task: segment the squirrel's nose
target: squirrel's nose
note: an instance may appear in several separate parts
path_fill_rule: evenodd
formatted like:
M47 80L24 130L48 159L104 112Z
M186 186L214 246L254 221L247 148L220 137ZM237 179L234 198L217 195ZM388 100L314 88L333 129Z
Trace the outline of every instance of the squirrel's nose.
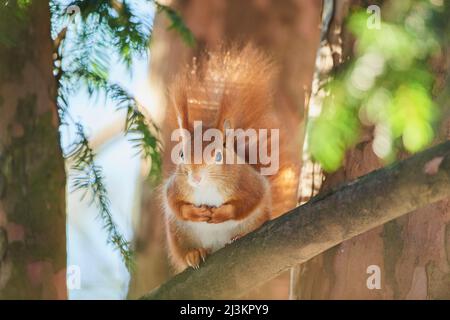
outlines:
M201 182L202 178L201 174L199 173L192 173L192 178L194 182L198 184L199 183Z

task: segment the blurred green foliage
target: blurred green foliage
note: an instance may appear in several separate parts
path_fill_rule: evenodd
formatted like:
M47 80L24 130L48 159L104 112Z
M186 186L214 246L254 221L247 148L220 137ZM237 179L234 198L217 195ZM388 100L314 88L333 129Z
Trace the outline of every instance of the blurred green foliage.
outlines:
M353 56L331 76L325 87L327 94L323 102L321 115L310 124L308 145L311 154L328 172L340 168L346 151L357 143L363 125L374 126L374 136L373 148L377 156L387 161L394 160L399 150L405 149L410 152L416 152L428 146L433 140L440 113L440 109L434 101L433 90L435 77L430 66L430 59L434 56L442 53L442 48L448 44L449 34L450 4L446 1L432 1L418 0L414 1L396 1L384 6L381 11L386 10L390 21L382 20L379 28L369 27L370 15L364 11L353 12L348 18L346 26L356 39Z

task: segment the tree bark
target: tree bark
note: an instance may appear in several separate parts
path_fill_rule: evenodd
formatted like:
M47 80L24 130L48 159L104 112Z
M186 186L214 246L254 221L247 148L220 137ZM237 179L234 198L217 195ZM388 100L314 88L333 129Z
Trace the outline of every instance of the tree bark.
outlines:
M261 228L210 256L199 270L186 270L144 297L146 299L226 299L239 297L254 287L274 277L286 269L299 263L303 263L334 246L413 211L446 198L450 195L450 140L389 167L375 171L327 194L317 196L307 203L278 218L267 223ZM367 288L366 279L359 285ZM395 250L394 246L386 249ZM360 279L355 273L354 277Z
M298 274L295 296L298 299L450 299L450 232L450 196L441 201L424 207L396 220L362 234L331 249L301 265ZM372 150L373 136L373 128L366 127L358 144L347 152L343 167L333 174L327 175L322 190L350 181L384 165ZM336 12L329 33L329 40L333 47L340 48L335 55L335 69L352 55L354 40L352 36L343 24L350 7L366 9L368 1L350 0L336 0L335 4L341 4L343 9ZM442 54L444 59L437 63L440 70L435 75L442 75L440 80L436 77L435 92L442 92L446 84L448 72L448 46ZM381 287L370 290L363 283L367 277L367 268L372 265L380 267ZM443 114L442 136L436 142L447 140L450 126L448 115ZM448 99L439 102L443 110L448 110ZM376 1L379 6L392 4L394 1ZM389 11L381 11L387 13L382 17L387 18Z
M19 16L24 19L14 22L18 25L0 24L0 35L16 34L12 42L0 42L0 237L0 299L66 299L65 269L66 263L65 208L65 175L64 164L59 142L57 110L56 105L56 83L52 72L53 66L52 56L53 46L50 34L50 18L49 3L44 1L32 1L11 9L17 2L11 1L1 6L2 14L12 17ZM10 13L6 10L17 10Z

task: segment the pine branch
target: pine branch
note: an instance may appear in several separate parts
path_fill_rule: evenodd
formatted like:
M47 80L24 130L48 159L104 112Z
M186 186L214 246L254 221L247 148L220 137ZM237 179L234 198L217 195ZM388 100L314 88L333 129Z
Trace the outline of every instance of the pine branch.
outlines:
M83 197L90 194L92 198L91 201L96 204L108 235L107 241L112 244L118 249L125 264L128 270L132 272L134 268L134 254L128 241L123 237L113 219L110 209L110 202L106 187L103 181L103 176L102 169L99 165L95 163L95 155L89 144L87 137L85 135L82 125L77 123L77 133L78 139L74 145L74 150L70 152L67 158L71 158L73 162L72 170L76 173L72 177L72 183L73 191L80 190L84 191Z
M171 30L175 30L181 37L186 44L191 47L194 47L196 43L195 37L189 28L187 27L179 13L171 7L161 4L157 1L153 1L159 13L164 13L169 20L170 20L171 24L168 29Z
M159 129L155 123L145 117L145 116L139 109L139 105L135 98L124 89L116 84L108 86L108 93L111 98L116 101L119 109L125 109L127 113L126 117L125 132L128 135L135 148L147 159L151 161L151 171L149 175L152 179L157 180L160 178L161 168L161 143L158 139L159 133Z
M109 76L110 57L116 54L129 70L135 55L146 54L151 36L151 20L138 15L131 2L103 0L97 1L77 0L65 5L55 0L51 0L53 33L56 57L54 73L59 85L58 90L58 110L62 125L75 124L77 128L78 138L71 155L75 162L74 169L76 174L73 180L74 187L91 194L100 211L100 215L108 233L108 240L118 248L128 269L132 268L132 252L129 244L119 232L111 216L109 199L103 181L102 169L95 163L95 155L90 147L80 124L75 122L70 116L68 99L84 85L90 95L103 93L114 101L120 109L126 109L126 122L125 131L134 145L146 158L151 160L151 168L150 177L157 180L160 176L161 168L159 130L154 123L143 115L135 98L118 85L110 83ZM155 4L159 12L164 12L172 22L171 28L177 31L188 44L193 45L195 41L192 34L176 11L155 1L150 0ZM77 6L80 10L74 15L68 16L67 9L72 6Z

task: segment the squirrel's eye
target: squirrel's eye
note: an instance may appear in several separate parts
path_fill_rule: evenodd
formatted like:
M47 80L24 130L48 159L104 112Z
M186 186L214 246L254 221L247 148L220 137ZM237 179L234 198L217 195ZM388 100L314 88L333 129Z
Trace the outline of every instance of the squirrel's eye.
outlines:
M218 151L215 156L215 161L217 162L221 162L222 160L222 153L219 151Z
M184 154L182 150L180 150L179 155L181 159L184 159Z

